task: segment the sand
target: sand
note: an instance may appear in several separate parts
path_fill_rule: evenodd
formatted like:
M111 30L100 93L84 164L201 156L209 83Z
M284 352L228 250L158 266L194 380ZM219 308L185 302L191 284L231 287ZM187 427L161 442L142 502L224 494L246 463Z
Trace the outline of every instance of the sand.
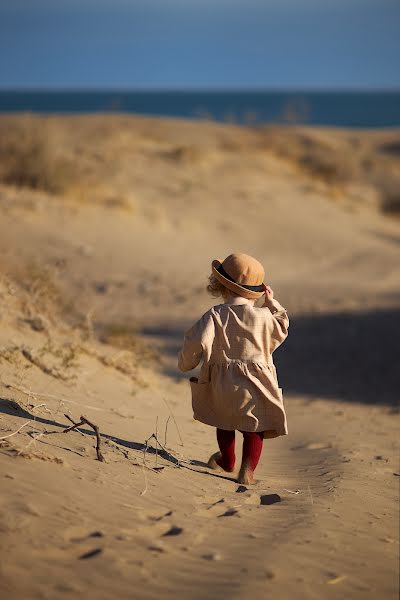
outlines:
M0 592L7 598L239 598L351 598L398 598L398 367L399 304L398 253L400 234L398 217L381 202L388 194L379 181L398 177L399 161L395 151L398 131L367 132L298 128L255 130L226 125L133 117L97 116L37 120L59 142L57 152L74 167L66 181L54 170L33 188L3 174L0 195ZM266 442L254 486L238 486L234 474L221 475L207 468L207 459L217 448L213 429L192 420L188 376L177 371L176 358L185 329L214 303L205 291L210 261L237 250L256 255L265 265L267 280L291 316L290 336L275 356L288 414L289 436ZM337 159L328 175L300 159L305 137L310 155L320 157L322 148L334 148L327 160ZM63 432L72 424L65 415L78 422L81 414L100 428L103 463L96 459L94 432L85 424L77 431ZM374 178L368 178L359 166L368 159ZM2 128L21 122L15 117L1 120ZM25 171L39 169L30 156ZM343 174L341 168L351 161L353 166Z

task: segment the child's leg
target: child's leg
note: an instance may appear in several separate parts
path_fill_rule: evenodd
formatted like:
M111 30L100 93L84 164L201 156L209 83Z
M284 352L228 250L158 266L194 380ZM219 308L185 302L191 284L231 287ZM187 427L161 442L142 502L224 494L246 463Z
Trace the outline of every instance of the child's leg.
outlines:
M220 467L227 472L231 472L234 470L235 462L235 431L230 431L219 429L217 427L217 439L220 451L211 456L208 464L212 468Z
M235 431L230 431L219 429L217 429L217 439L218 443L221 453L221 457L216 460L217 464L225 470L230 472L234 470L235 462Z
M254 483L254 476L253 478L254 471L259 461L261 455L263 444L263 432L242 432L244 437L243 444L243 452L241 468L240 470L238 479L239 483L248 484Z

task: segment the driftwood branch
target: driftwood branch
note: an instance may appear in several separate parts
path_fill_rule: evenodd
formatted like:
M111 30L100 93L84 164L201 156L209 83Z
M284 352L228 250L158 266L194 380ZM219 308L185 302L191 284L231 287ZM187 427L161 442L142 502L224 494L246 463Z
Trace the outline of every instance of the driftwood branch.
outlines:
M76 425L76 422L69 416L65 413L64 412L64 416L74 425ZM76 431L78 431L82 436L87 437L88 435L76 427Z
M73 423L73 425L65 429L62 433L66 433L78 429L81 425L86 424L94 430L96 437L96 449L97 459L102 462L104 462L104 458L102 454L100 449L101 443L101 439L99 430L98 426L93 423L83 416L81 416L79 422L74 422L69 416L65 414L65 417Z

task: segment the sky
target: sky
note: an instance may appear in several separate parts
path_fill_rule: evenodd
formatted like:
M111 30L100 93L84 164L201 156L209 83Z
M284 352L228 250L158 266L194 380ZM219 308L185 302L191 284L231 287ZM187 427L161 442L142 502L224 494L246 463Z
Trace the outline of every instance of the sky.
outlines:
M0 0L0 89L23 88L186 89L400 89L400 0L19 0Z

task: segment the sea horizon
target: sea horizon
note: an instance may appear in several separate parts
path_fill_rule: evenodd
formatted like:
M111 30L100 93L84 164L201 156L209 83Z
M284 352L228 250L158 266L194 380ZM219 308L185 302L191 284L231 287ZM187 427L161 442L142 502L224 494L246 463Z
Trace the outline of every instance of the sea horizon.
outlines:
M125 113L151 116L196 119L204 119L248 125L258 125L272 123L300 124L363 128L400 127L400 89L395 88L331 89L237 88L181 88L150 89L96 88L37 88L18 88L0 89L0 113L11 113L26 112L56 114Z

